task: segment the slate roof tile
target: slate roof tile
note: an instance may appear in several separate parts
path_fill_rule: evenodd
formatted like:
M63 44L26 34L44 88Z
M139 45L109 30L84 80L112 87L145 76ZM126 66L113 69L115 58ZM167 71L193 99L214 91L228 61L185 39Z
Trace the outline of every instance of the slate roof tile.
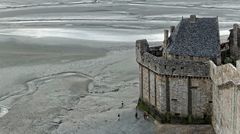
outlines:
M175 29L175 30L169 38L169 44L167 50L170 54L186 56L206 57L215 58L220 55L220 40L219 33L218 18L196 18L195 22L193 22L188 18L183 18L176 28Z

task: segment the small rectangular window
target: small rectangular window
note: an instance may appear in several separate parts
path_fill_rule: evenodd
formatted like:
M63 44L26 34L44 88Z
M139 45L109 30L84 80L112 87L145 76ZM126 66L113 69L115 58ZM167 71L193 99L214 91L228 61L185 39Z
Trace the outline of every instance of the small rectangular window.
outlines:
M199 87L197 86L191 86L191 89L197 89Z
M175 116L180 116L180 113L175 113Z
M179 59L179 55L176 55L176 59Z

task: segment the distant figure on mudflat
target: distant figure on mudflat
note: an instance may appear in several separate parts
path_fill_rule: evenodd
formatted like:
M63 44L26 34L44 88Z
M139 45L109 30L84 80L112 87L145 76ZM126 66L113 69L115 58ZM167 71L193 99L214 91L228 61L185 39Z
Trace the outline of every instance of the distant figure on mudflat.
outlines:
M125 107L124 106L123 100L121 103L121 108Z
M118 114L118 121L120 121L120 114Z

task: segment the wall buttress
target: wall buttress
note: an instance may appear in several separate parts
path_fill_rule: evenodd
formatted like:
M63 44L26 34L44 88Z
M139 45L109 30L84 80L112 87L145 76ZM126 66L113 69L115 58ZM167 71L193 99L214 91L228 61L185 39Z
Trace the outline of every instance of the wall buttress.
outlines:
M192 78L188 77L188 115L192 115L192 95L191 84L192 86L191 82L191 79Z
M151 91L150 84L150 71L152 70L148 69L148 93L149 97L148 95L148 100L150 103L151 105L150 99L151 101L150 96L150 92L151 94L150 89Z
M154 90L155 96L154 94L155 98L155 105L157 108L157 93L156 89L157 91L156 84L156 74L154 72Z
M169 78L170 77L166 76L166 108L167 112L170 112L170 91Z
M140 84L139 82L140 96L140 98L143 99L143 68L140 64L139 67L140 71L139 69L140 73L140 77L139 75L140 78L140 82L139 80Z

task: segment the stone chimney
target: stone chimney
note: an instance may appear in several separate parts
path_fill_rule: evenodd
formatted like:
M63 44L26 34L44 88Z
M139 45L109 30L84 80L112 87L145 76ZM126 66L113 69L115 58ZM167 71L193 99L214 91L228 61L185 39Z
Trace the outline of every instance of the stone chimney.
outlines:
M233 29L236 30L240 27L239 26L238 24L233 24Z
M169 34L168 36L169 31L168 30L164 30L164 35L163 48L166 49L167 48L168 40Z
M162 47L163 49L163 55L166 59L167 57L166 50L168 46L168 40L169 34L168 36L169 31L168 30L164 30L164 39Z
M170 35L172 35L172 34L175 30L175 26L171 26L170 29Z
M238 33L239 25L238 24L234 24L233 27L233 42L231 43L233 43L230 47L230 51L233 56L234 56L235 60L239 59L239 53L238 49L239 51L238 42Z
M196 21L196 15L190 15L190 22L195 23Z

